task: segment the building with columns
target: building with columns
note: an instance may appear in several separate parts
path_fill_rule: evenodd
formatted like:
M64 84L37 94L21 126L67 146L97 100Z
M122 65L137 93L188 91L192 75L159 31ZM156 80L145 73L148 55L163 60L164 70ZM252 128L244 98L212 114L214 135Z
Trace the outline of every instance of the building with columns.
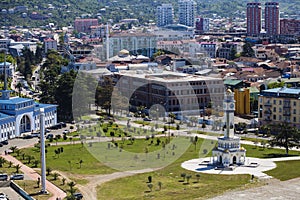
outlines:
M224 120L224 136L218 138L218 146L212 151L213 159L213 163L220 166L224 167L228 167L232 165L243 165L245 162L246 150L240 146L240 137L235 136L234 133L234 116L235 106L234 93L229 89L228 89L225 94L224 101L223 100Z

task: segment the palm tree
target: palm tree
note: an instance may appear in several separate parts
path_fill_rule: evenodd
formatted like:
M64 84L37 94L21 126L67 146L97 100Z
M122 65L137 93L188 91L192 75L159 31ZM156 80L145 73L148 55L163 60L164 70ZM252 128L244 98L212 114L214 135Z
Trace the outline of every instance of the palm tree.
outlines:
M71 193L72 197L73 195L76 190L74 188L76 184L74 184L76 183L72 181L68 183L69 188L70 186L69 192Z
M22 166L19 164L18 163L15 167L16 169L16 173L19 173L19 171Z
M62 180L62 185L65 185L66 178L63 177Z
M0 157L0 167L4 167L3 166L4 163L5 165L6 161L3 157Z
M57 179L59 176L60 175L56 172L52 174L53 176L53 180L57 180Z
M12 152L13 153L18 149L17 146L13 146L9 148Z
M52 170L50 167L47 167L46 172L47 170L47 176L50 175L50 174Z
M84 160L80 160L79 162L80 168L81 168L83 161Z

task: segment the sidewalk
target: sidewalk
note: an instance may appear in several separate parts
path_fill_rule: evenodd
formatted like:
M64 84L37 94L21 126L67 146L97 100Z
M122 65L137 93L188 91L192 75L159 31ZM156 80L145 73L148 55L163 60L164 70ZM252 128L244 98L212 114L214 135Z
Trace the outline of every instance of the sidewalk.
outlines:
M39 180L37 179L41 176L31 168L25 165L21 162L13 157L14 156L6 155L2 155L0 156L4 158L8 161L11 161L13 164L14 165L20 164L22 166L20 170L24 173L24 175L32 179L33 180ZM58 198L64 199L66 197L66 193L47 180L46 181L46 190L53 195L53 196L48 199L49 200L55 200Z

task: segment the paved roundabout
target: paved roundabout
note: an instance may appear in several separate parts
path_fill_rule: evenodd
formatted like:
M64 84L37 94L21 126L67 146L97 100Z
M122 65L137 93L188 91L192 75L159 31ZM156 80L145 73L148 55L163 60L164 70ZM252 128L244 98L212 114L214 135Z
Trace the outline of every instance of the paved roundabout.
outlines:
M181 166L183 168L191 171L204 173L213 174L249 174L259 178L272 178L263 172L276 168L276 166L275 162L271 159L263 159L248 157L246 157L246 163L245 165L237 166L233 166L228 169L217 169L216 166L210 165L212 159L211 157L207 157L205 158L201 158L189 160L182 163Z

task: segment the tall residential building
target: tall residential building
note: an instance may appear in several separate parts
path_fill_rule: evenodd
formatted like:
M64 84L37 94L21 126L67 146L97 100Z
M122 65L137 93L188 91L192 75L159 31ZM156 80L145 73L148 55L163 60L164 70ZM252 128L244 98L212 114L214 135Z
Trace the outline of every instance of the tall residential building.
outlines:
M247 3L247 34L252 36L253 35L258 35L261 31L261 3Z
M280 30L279 9L279 3L275 2L269 2L265 3L265 29L267 34L270 35L278 35Z
M91 26L98 26L98 19L76 19L74 23L74 29L78 32L90 33L91 31Z
M281 19L280 22L280 34L285 35L300 35L300 20L292 19Z
M299 98L300 90L299 88L288 88L285 87L281 88L276 88L272 89L264 90L260 93L258 102L259 114L258 118L261 125L268 124L290 123L293 126L300 128L300 102Z
M178 7L179 17L179 24L182 24L187 26L194 27L195 16L196 10L196 5L197 5L195 1L191 0L179 0L178 4L179 8Z
M196 34L199 34L204 33L209 31L209 19L207 18L197 17L196 20L196 31L195 29Z
M171 24L173 24L173 6L170 4L162 4L162 5L157 7L157 26L162 27L160 26L165 26Z

